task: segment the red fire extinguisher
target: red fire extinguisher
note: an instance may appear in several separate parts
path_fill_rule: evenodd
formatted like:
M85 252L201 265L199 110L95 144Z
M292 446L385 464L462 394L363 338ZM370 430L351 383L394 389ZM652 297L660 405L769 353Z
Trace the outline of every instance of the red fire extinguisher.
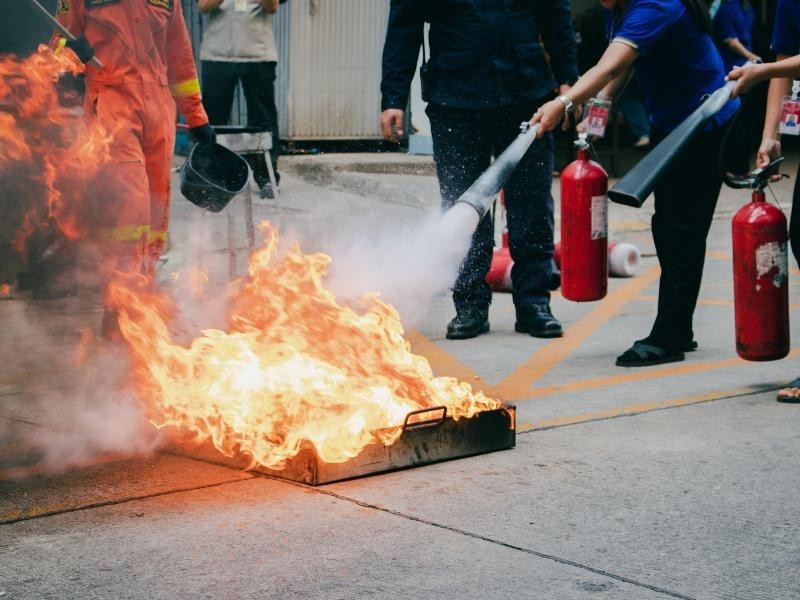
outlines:
M766 167L739 178L726 177L725 182L732 187L752 187L752 202L742 207L733 218L732 232L736 350L739 356L747 360L756 361L778 360L788 355L790 347L788 297L787 222L783 213L778 207L766 202L764 190L783 158L775 160Z
M591 301L603 298L607 291L608 269L607 213L608 209L608 176L603 168L589 158L589 145L584 134L580 134L576 143L578 157L561 172L561 292L565 298L575 301Z
M494 250L490 269L485 279L493 290L498 291L511 292L513 288L510 275L513 264L510 254L504 190L502 188L499 193L500 207L500 219L503 224L500 248Z

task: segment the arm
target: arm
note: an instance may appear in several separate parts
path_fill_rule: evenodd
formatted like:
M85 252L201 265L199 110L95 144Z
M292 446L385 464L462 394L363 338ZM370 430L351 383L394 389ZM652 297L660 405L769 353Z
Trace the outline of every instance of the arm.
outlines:
M423 43L424 11L417 0L392 0L382 59L381 102L382 111L380 119L381 132L384 138L390 141L397 142L404 133L402 128L405 110L408 100L410 84L415 72L421 45Z
M194 57L180 2L175 2L173 11L167 30L166 43L167 75L170 90L180 112L191 129L208 124L209 120L202 104L199 82L195 66Z
M631 46L621 41L612 41L596 65L584 73L565 96L575 104L581 104L603 90L616 92L616 87L623 85L628 79L631 66L638 56L638 52ZM535 114L530 121L531 125L540 123L540 129L538 135L555 128L561 121L565 114L565 106L560 100L556 99L544 104Z
M772 158L780 154L781 148L779 131L778 133L782 99L791 93L792 77L800 75L800 55L791 56L778 53L776 62L771 63L748 65L732 70L728 75L727 79L738 81L731 96L736 96L747 91L760 82L766 79L771 79L767 98L764 125L762 133L762 140L756 156L756 164L760 167L766 166Z
M734 37L735 38L728 38L722 42L734 53L750 61L761 61L760 57L749 50L744 46L738 38Z
M762 140L756 156L756 163L758 167L764 167L775 157L781 154L780 136L778 132L782 99L790 93L792 80L785 78L775 78L770 81L765 114L764 127L762 133Z
M82 37L84 33L85 24L83 16L83 2L72 0L59 0L56 7L55 18L70 31L71 34L77 37ZM62 37L60 32L54 31L50 40L50 47L59 52L66 42L66 38Z
M263 10L269 14L274 14L278 11L279 0L259 0L259 4Z
M788 55L778 54L776 62L760 64L749 64L742 67L733 69L727 76L727 80L736 80L737 82L732 93L733 98L746 92L760 82L767 79L787 78L788 90L791 86L791 78L800 77L800 55Z
M198 0L198 8L201 13L207 14L213 12L219 8L223 0Z

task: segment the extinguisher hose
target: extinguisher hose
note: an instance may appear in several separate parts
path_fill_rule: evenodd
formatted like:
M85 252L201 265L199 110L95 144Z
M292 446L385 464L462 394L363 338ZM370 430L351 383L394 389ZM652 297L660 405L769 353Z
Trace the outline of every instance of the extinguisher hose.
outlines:
M460 196L456 202L464 202L475 208L481 220L489 209L495 197L506 183L512 173L535 139L539 128L539 124L531 126L526 122L521 125L521 132L464 193Z

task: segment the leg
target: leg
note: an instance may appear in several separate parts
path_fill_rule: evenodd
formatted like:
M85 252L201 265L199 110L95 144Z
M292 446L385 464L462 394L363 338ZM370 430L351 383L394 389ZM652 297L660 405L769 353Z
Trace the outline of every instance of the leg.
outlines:
M270 151L270 160L275 182L279 184L278 161L278 128L274 89L276 62L256 62L245 64L242 81L248 114L248 125L266 129L271 134L273 147ZM267 166L259 161L257 165L252 165L257 184L261 187L270 182Z
M435 158L443 208L449 208L490 164L491 141L486 132L487 127L486 116L481 111L453 109L430 104L427 111L430 118ZM491 302L491 290L485 279L491 264L493 245L493 229L490 214L486 214L474 234L469 252L463 263L453 290L453 298L457 313L472 308L486 312Z
M94 219L92 230L99 253L98 268L105 295L105 311L101 325L101 336L112 341L119 341L121 336L117 321L117 315L108 296L109 285L117 272L128 273L146 272L146 260L150 218L150 197L145 158L141 142L144 125L141 120L141 100L126 88L103 87L89 91L87 95L87 112L93 115L112 132L119 123L126 123L126 127L118 130L111 151L111 160L99 169L93 181L89 195Z
M146 134L143 139L143 148L145 157L149 189L150 209L150 231L148 248L149 268L151 274L155 279L155 271L160 257L166 244L169 225L170 207L170 182L172 159L175 137L175 131L172 125L175 119L176 109L174 102L168 93L164 93L148 106Z
M537 337L560 337L563 333L562 327L549 310L550 292L554 278L554 205L551 191L555 144L552 134L548 133L531 146L513 172L504 188L507 213L510 253L514 262L511 273L513 297L517 315L515 330L521 333L528 333ZM499 154L517 135L519 124L535 112L538 104L530 103L494 112L493 126L495 154Z
M202 92L203 104L212 125L225 125L229 124L235 89L239 79L239 67L237 63L216 61L202 61Z
M706 248L706 240L712 221L721 184L717 169L717 159L724 130L720 129L709 132L702 132L676 160L655 190L655 213L652 220L652 229L658 257L662 270L660 281L657 317L650 335L651 340L669 349L680 349L693 339L692 321L702 278Z
M510 252L514 263L511 275L513 286L514 303L516 307L548 303L550 299L550 285L553 274L554 236L554 205L551 192L554 157L554 140L552 135L546 134L532 145L515 169L504 188L506 205ZM501 153L516 136L520 122L536 110L536 104L513 107L499 114L494 124L496 155Z
M789 239L793 255L796 261L800 264L800 182L796 179L800 174L800 168L798 168L798 172L795 179L792 208L789 223ZM786 387L778 391L777 396L777 400L781 402L794 403L800 403L800 377L786 384Z
M797 263L800 264L800 181L796 178L800 177L800 166L796 175L793 196L792 208L789 221L789 239L792 252Z

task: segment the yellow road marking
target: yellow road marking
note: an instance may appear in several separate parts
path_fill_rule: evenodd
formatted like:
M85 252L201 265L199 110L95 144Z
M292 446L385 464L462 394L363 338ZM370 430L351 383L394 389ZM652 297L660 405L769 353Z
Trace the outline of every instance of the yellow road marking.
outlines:
M424 356L429 362L435 372L443 373L469 383L475 388L486 389L488 384L469 367L460 361L454 356L440 347L420 332L415 330L408 330L405 337L409 342L414 353Z
M496 386L483 390L486 394L505 401L515 400L528 396L534 384L578 348L610 319L628 302L639 295L642 290L657 280L660 274L660 266L654 265L641 275L632 279L612 292L596 307L580 320L568 329L564 337L552 340L522 363L507 377Z
M525 398L510 398L513 402L560 393L617 385L659 378L676 376L702 372L718 370L744 364L748 362L738 357L720 360L694 363L673 363L668 366L659 368L635 369L622 374L568 382L563 384L541 387L528 391ZM800 357L800 348L790 351L788 358Z
M683 406L752 393L754 388L741 387L730 390L690 396L669 400L628 405L583 413L547 419L517 425L517 432L545 429L591 421L611 418L626 415L635 415L656 410Z
M700 305L733 306L734 304L733 299L707 298L699 298L697 302ZM635 299L638 301L657 301L658 297L655 295L640 295ZM800 308L800 304L790 304L789 307L791 311Z

